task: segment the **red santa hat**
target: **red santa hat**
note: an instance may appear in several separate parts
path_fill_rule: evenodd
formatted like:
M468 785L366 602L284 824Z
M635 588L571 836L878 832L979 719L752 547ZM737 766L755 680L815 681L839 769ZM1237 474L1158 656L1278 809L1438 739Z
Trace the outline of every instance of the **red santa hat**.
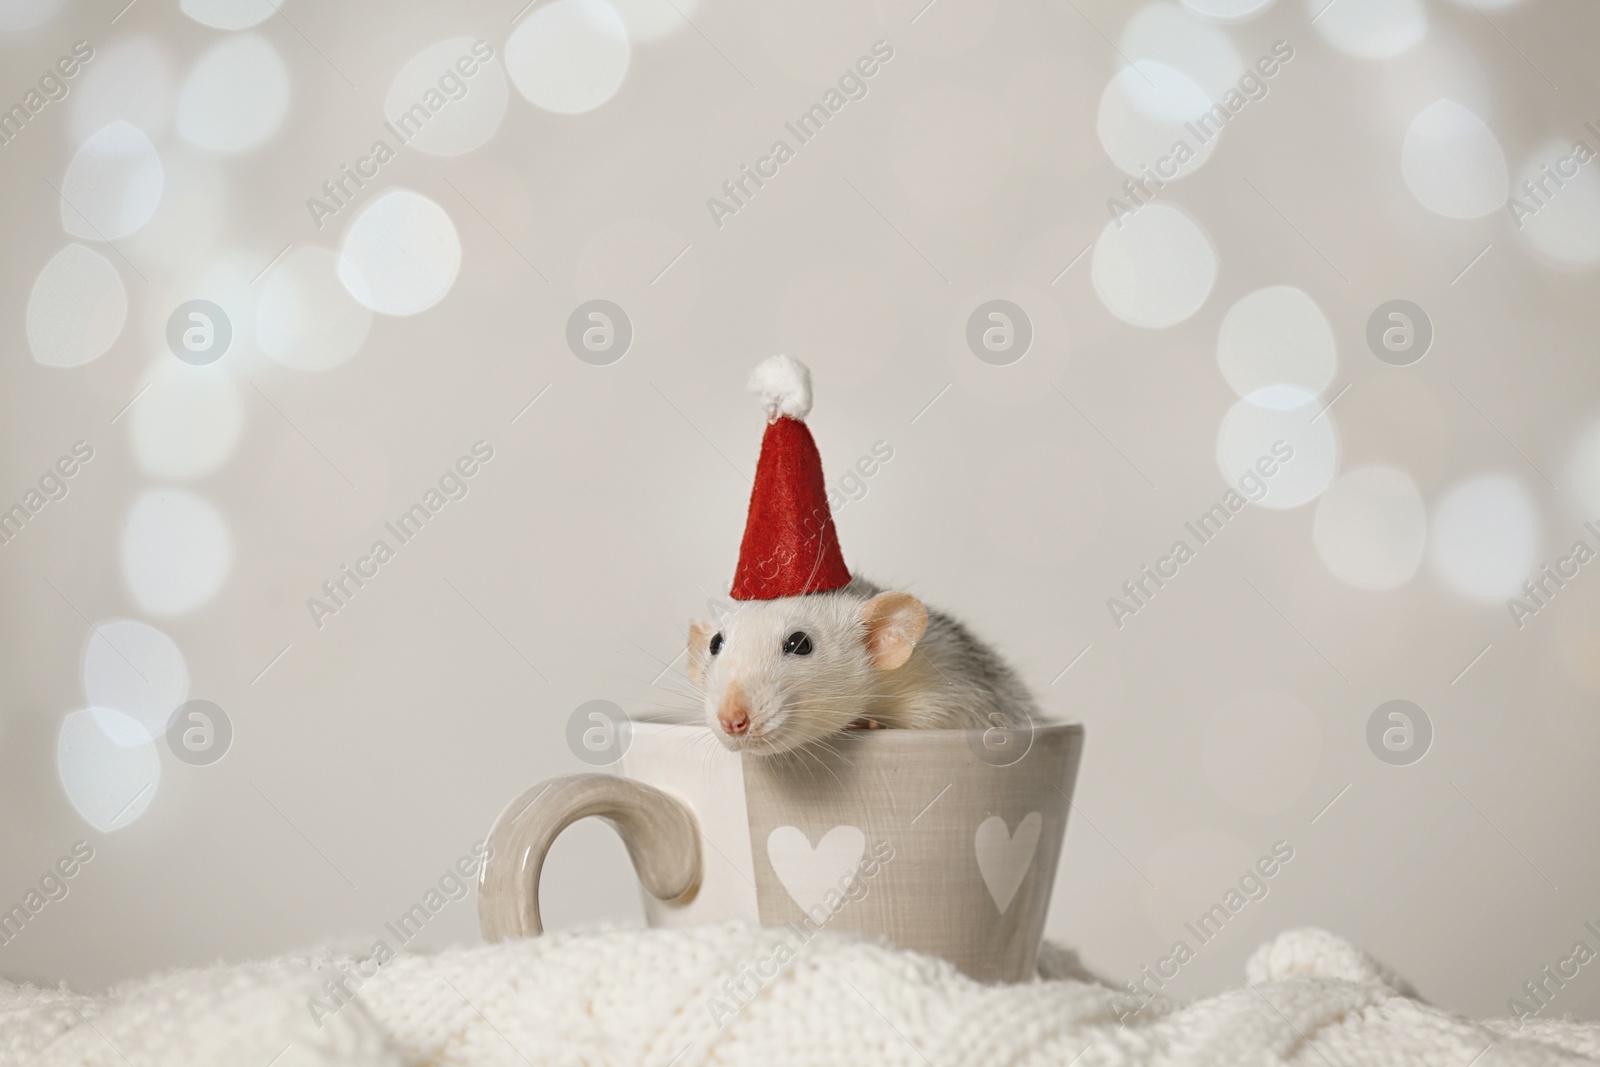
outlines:
M852 580L839 547L818 450L804 421L813 405L809 368L789 355L777 355L761 363L750 376L749 388L761 396L768 418L754 482L739 559L730 594L734 600L767 600L838 589Z

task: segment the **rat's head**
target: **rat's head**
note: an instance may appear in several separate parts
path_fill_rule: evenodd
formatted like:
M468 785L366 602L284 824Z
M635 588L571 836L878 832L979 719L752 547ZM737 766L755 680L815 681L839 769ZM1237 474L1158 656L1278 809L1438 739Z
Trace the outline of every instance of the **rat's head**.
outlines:
M841 591L759 601L743 601L717 623L693 622L690 629L688 671L692 680L704 690L707 723L728 748L760 754L781 753L835 734L867 714L878 687L876 674L900 668L910 657L927 624L927 611L917 599L906 593L884 592L867 599Z

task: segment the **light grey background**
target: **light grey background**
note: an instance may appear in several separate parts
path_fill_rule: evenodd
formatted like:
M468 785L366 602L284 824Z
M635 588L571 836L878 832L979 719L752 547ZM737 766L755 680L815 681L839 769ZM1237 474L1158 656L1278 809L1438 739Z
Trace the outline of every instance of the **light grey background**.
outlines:
M250 29L208 27L167 0L81 4L0 2L0 104L11 106L80 38L96 56L0 153L1 506L10 506L80 438L95 457L0 553L3 714L0 729L0 907L10 908L81 838L96 855L0 954L0 974L94 986L161 967L264 954L335 938L366 947L482 837L502 804L539 778L589 769L566 748L568 714L597 697L636 711L690 706L678 655L688 623L731 578L762 422L743 380L757 359L786 350L814 369L814 428L832 484L880 439L895 454L836 515L848 564L962 616L1015 660L1050 709L1087 725L1087 747L1048 930L1108 976L1132 978L1281 839L1295 857L1165 991L1184 997L1238 982L1253 946L1286 926L1317 923L1357 941L1453 1009L1494 1013L1600 920L1595 834L1600 582L1588 565L1519 630L1505 600L1600 516L1596 423L1600 162L1590 164L1520 231L1503 201L1534 165L1600 126L1600 9L1568 1L1280 0L1235 23L1173 4L627 0L628 68L615 95L506 48L519 28L558 57L572 52L541 5L288 2ZM261 296L303 246L338 252L359 213L397 186L442 208L460 242L460 270L441 301L413 316L375 315L359 351L322 372L288 367L262 350L284 313ZM1366 476L1294 508L1247 507L1121 629L1106 602L1227 491L1217 440L1236 395L1222 323L1239 300L1273 285L1299 288L1327 320L1337 362L1314 360L1315 314L1292 320L1262 346L1253 384L1302 383L1304 446L1278 476L1314 493L1373 463L1403 470L1415 495L1362 495ZM423 50L461 36L485 40L522 81L592 108L558 115L511 86L498 124L488 75L429 121L443 130L487 113L493 137L459 156L405 148L319 230L305 200L379 138L396 74ZM1138 129L1224 88L1281 39L1295 50L1195 167L1120 230L1107 224ZM71 369L37 363L28 306L47 263L71 243L93 251L127 290L127 313L104 355ZM84 734L91 695L159 716L170 669L116 619L138 620L176 642L193 696L225 708L235 735L222 761L195 767L141 736ZM556 845L544 881L548 925L642 920L623 850L602 826L578 825ZM720 230L705 203L882 38L895 57ZM306 603L480 439L495 456L342 610L316 627ZM148 139L163 178L152 214L125 166L64 214L58 194L84 141L121 117ZM1408 368L1381 363L1364 340L1371 311L1394 298L1415 301L1432 318L1432 351ZM195 297L228 309L234 346L208 368L180 363L165 346L168 314ZM636 334L623 360L594 367L566 349L567 315L597 297L624 307ZM1025 308L1035 336L1023 360L992 367L966 349L967 315L991 298ZM1368 715L1396 697L1425 709L1435 738L1421 762L1393 767L1367 748ZM166 486L197 496L200 515L145 534L135 503ZM433 919L419 945L476 939L471 897ZM1547 1010L1600 1016L1600 980L1585 967ZM392 272L439 261L419 230L374 261ZM97 626L158 695L85 652ZM110 242L67 232L84 214L142 225ZM1130 232L1155 242L1146 270L1110 277ZM259 41L206 84L204 56L239 36ZM35 316L58 341L85 317L44 303ZM1178 311L1158 329L1129 323L1130 304ZM360 319L333 280L310 294ZM226 567L206 562L221 529L232 549ZM1135 110L1101 106L1115 78ZM199 589L181 611L162 608L177 588Z

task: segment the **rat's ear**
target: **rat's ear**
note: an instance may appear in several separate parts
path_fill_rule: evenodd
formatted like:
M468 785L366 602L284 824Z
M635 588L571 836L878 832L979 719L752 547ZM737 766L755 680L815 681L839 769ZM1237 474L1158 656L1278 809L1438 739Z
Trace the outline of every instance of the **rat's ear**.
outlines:
M706 668L709 660L709 641L715 632L712 623L696 620L691 622L688 641L687 673L691 681L698 685L704 685Z
M877 595L862 605L861 616L866 628L865 645L874 667L881 671L893 670L903 665L910 657L918 641L922 638L927 626L927 610L914 596L900 592L885 592Z

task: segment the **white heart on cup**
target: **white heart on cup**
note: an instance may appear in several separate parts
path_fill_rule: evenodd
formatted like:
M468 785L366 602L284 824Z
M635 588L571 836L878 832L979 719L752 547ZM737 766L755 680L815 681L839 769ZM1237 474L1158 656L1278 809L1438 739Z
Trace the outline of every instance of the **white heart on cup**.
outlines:
M1036 811L1027 814L1020 822L1014 834L1010 832L1004 819L997 815L985 819L978 827L975 838L975 848L978 865L985 884L999 911L1004 915L1032 864L1042 829L1042 815Z
M866 848L866 838L863 831L853 825L839 825L827 831L814 849L805 833L795 826L779 826L770 833L767 843L768 858L783 887L799 907L809 915L816 905L822 905L830 890L843 895L860 866Z

